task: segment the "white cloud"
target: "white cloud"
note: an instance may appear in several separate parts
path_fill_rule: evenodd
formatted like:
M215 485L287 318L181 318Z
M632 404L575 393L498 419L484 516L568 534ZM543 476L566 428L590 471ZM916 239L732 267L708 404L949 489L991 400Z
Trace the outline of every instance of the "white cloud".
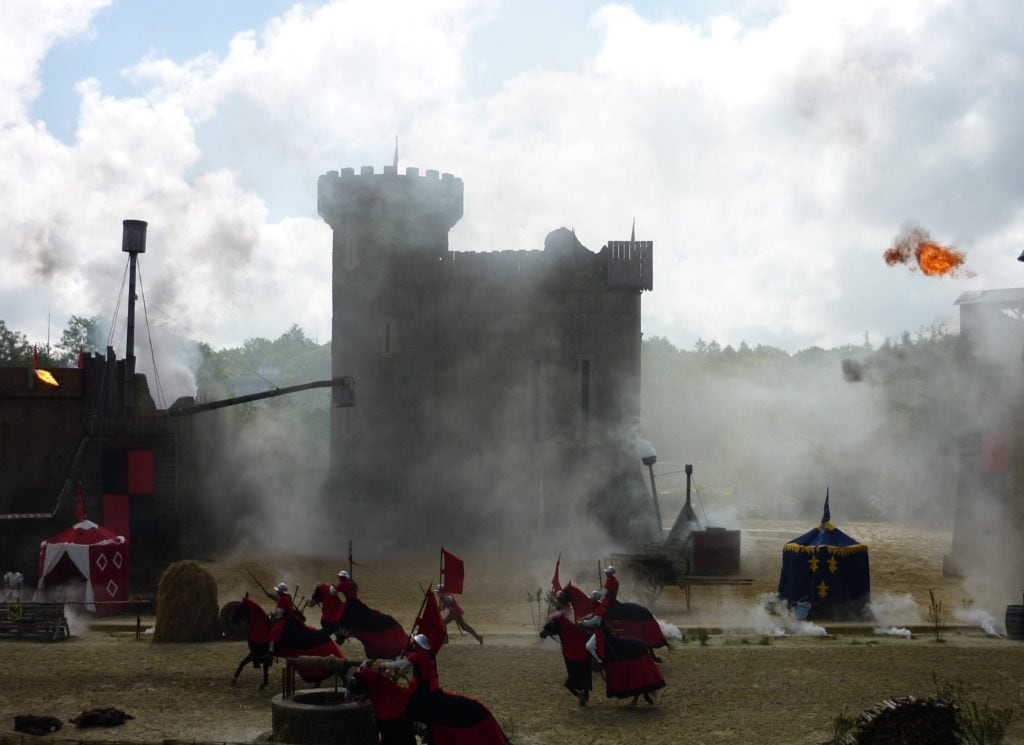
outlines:
M104 93L104 81L83 80L77 138L65 146L25 113L38 90L39 63L54 44L86 32L99 4L70 3L63 16L53 4L39 17L22 10L6 28L9 64L0 77L0 211L4 291L46 285L64 312L108 312L121 272L119 220L130 217L150 220L150 249L144 261L153 301L215 344L233 344L250 335L275 336L295 322L324 336L329 325L330 233L314 213L316 176L332 168L389 163L394 134L399 133L402 164L452 171L466 181L466 215L451 237L456 249L540 248L549 229L571 225L589 248L626 235L635 216L639 237L655 241L655 293L645 296L645 331L688 346L698 337L788 346L857 342L866 330L876 339L955 315L952 303L964 288L1010 285L1024 225L1021 211L1022 104L1010 92L1021 88L1023 56L1011 29L1020 28L1024 9L1006 1L973 10L958 3L764 3L695 23L647 18L629 5L608 5L590 18L602 41L595 54L551 69L530 66L486 95L471 95L465 79L482 61L467 58L468 41L482 23L502 21L493 2L383 3L337 2L314 8L297 6L257 31L239 31L223 54L214 50L190 60L146 58L126 72L138 91L131 99ZM931 279L883 264L881 254L906 220L919 221L939 242L957 242L978 274L974 280ZM19 329L18 309L4 308L0 316Z

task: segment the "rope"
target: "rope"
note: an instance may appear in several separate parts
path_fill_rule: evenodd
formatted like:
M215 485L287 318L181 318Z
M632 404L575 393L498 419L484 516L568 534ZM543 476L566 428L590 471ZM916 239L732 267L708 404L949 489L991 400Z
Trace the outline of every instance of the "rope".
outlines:
M707 514L700 497L700 493L696 483L696 479L692 479L693 490L695 495L702 514L704 515L704 527L706 530L709 526L709 522L707 518Z
M150 326L148 318L148 311L142 278L141 261L137 262L139 286L144 312L144 318L151 355L151 359L156 387L160 404L160 408L166 409L166 403L163 392L158 369L155 357L155 350L152 338Z
M186 331L194 337L212 349L214 345L206 340L196 332L179 321L157 306L153 306L154 311L158 312L171 322L177 325ZM263 376L257 369L253 368L243 361L236 357L232 356L231 358L233 362L249 371L262 380L272 389L277 390L278 386Z
M127 282L129 263L130 259L126 261L121 286L109 326L109 330L105 348L109 348L113 346L113 341L115 333L116 323ZM105 397L108 377L114 374L114 369L104 364L104 373L101 379L98 395L94 398L93 403L92 414L95 415L101 411Z

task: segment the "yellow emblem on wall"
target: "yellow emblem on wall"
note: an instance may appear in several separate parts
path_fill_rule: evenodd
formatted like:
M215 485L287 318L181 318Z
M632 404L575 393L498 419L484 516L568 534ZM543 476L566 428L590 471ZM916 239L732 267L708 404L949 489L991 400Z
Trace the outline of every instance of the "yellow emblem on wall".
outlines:
M817 586L817 590L819 597L823 598L827 597L828 593L829 587L823 580Z

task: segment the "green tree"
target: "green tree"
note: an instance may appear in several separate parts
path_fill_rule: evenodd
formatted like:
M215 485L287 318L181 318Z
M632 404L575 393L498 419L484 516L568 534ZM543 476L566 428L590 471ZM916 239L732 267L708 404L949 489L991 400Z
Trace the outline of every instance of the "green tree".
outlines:
M4 321L0 320L0 363L6 366L27 366L32 364L32 349L26 336L19 332L9 329Z
M86 317L72 315L69 320L67 326L62 332L61 338L55 347L57 355L52 358L57 365L69 367L74 366L77 362L79 351L83 350L87 353L97 352L101 345L100 330L100 324L101 320L99 316Z

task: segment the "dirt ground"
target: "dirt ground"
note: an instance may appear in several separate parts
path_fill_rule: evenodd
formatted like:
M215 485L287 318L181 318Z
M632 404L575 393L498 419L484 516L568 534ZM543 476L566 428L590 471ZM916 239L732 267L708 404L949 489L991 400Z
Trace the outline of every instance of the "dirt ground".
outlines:
M662 671L668 684L653 706L630 707L624 702L605 698L599 676L590 706L582 709L563 687L564 669L557 644L535 636L542 608L528 598L549 585L557 552L534 561L466 553L466 591L461 600L468 621L486 637L483 647L452 629L452 642L438 655L442 686L477 698L487 704L517 745L600 742L610 745L669 743L784 743L814 745L828 740L835 715L856 713L889 697L932 695L939 681L964 684L974 701L1017 710L1008 742L1024 743L1024 644L986 634L974 620L988 611L1000 623L1007 603L1021 603L1020 597L980 598L959 580L943 577L941 557L949 548L949 534L880 524L840 525L870 547L873 595L890 624L912 633L912 639L875 634L869 625L824 624L824 629L802 629L825 635L779 634L787 624L766 615L757 598L777 587L782 544L810 526L788 523L752 522L743 526L743 575L754 580L750 587L694 588L689 612L679 589L667 589L653 609L659 618L684 632L689 641L675 641L663 657ZM78 730L68 723L54 738L156 742L167 739L248 742L271 730L270 698L280 689L280 666L274 665L270 690L258 691L259 673L247 668L237 686L229 684L235 666L245 653L245 643L161 644L135 639L132 617L93 625L76 619L73 639L58 643L0 641L0 735L12 736L15 714L50 715L66 721L89 707L117 707L136 718L113 730ZM356 542L356 578L367 603L396 617L407 629L415 615L424 587L437 580L437 554L376 556ZM338 558L244 557L203 563L216 579L222 604L257 589L245 570L250 570L266 585L283 580L296 587L299 600L319 581L329 580L344 565ZM596 586L599 556L562 556L561 577L591 589ZM926 622L930 588L942 605L946 627L937 643ZM343 649L354 659L363 656L350 642ZM970 622L953 614L970 605ZM696 641L701 629L711 633L705 645Z

